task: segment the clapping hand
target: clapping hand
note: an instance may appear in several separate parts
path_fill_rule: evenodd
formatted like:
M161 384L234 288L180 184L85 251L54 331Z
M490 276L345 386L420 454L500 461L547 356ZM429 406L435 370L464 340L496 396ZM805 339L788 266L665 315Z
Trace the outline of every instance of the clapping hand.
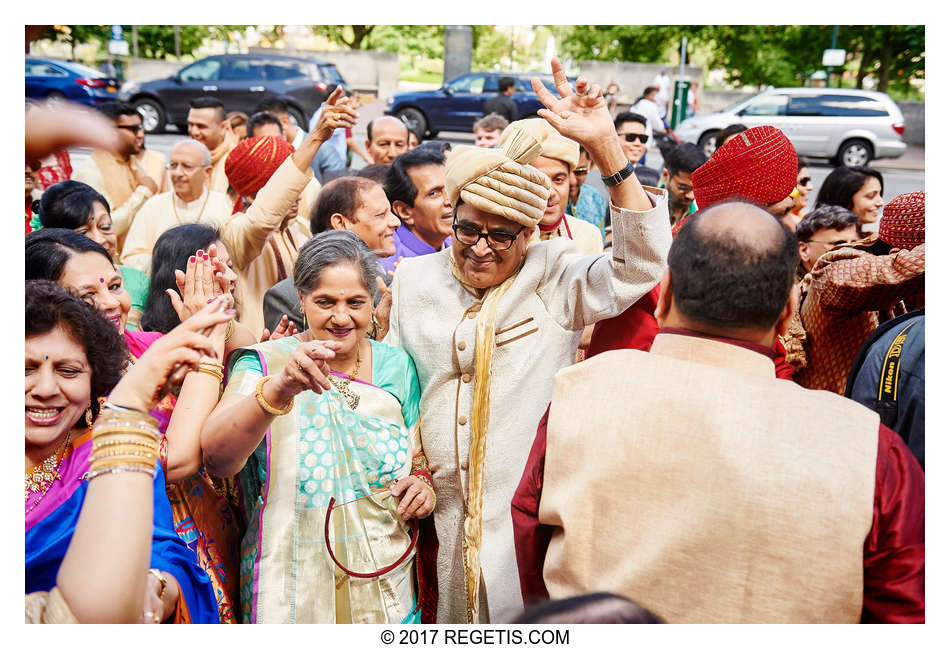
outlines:
M290 320L288 316L284 314L272 334L266 326L263 330L259 342L265 342L269 340L276 340L284 337L296 335L298 331L294 322Z
M597 142L605 138L616 140L616 131L600 87L596 84L589 84L586 79L581 78L576 81L576 92L572 89L561 64L558 58L553 58L551 63L554 82L560 97L555 97L537 77L532 78L532 86L545 108L538 110L538 115L548 121L559 133L578 142L588 150L596 146Z

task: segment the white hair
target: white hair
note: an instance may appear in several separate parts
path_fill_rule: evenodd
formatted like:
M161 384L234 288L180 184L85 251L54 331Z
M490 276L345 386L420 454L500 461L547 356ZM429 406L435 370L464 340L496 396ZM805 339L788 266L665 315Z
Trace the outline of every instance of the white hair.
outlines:
M201 152L201 165L206 167L211 165L211 154L206 145L196 140L188 138L190 139L183 140L179 142L173 147L172 152L173 153L179 148L183 146L191 146Z

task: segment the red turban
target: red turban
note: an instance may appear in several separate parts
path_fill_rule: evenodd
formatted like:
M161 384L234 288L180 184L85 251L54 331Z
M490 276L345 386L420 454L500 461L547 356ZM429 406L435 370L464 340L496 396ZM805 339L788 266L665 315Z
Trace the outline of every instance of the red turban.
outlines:
M257 193L266 183L277 169L294 151L293 146L284 139L276 136L258 136L242 140L228 155L225 166L225 173L230 184L241 197ZM239 198L235 209L241 203Z
M730 199L744 200L762 206L778 202L789 196L795 188L798 171L796 150L786 136L775 127L766 125L752 128L738 134L714 153L709 160L692 173L692 179L696 204L699 209Z
M887 204L883 210L883 215L879 224L879 238L894 247L909 250L925 242L925 191L899 195Z

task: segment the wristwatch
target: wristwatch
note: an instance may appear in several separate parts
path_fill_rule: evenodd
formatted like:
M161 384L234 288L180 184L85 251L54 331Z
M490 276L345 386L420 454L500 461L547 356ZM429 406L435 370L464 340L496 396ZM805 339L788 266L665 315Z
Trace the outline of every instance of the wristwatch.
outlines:
M608 176L602 176L603 183L608 187L612 187L618 185L634 173L634 168L632 163L629 160L624 168L617 172Z

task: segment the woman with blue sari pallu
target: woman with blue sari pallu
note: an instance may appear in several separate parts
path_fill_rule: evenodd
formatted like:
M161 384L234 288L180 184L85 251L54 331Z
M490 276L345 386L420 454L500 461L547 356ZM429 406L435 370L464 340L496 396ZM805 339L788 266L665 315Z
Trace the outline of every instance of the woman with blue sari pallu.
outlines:
M226 392L202 429L202 448L206 466L213 475L240 475L249 527L242 544L241 583L242 619L247 622L318 623L418 623L420 598L415 576L418 519L429 516L436 505L430 474L421 447L418 426L420 391L415 368L407 353L372 340L365 335L372 324L378 260L358 237L347 231L324 231L302 246L293 273L308 328L302 334L254 345L230 356Z
M81 300L49 281L26 282L25 438L26 442L25 509L26 594L47 592L56 612L73 609L75 616L63 614L52 620L44 613L36 617L46 621L127 621L128 615L110 618L117 611L95 595L103 590L90 586L97 583L76 570L75 552L68 553L90 482L111 471L130 470L147 471L153 478L153 521L147 574L127 575L145 589L138 592L139 622L217 623L218 617L211 583L186 545L175 533L161 466L154 464L158 449L158 424L144 412L156 403L155 393L132 402L127 389L116 394L117 403L105 402L103 414L99 400L117 385L128 363L128 350L115 326ZM207 353L211 344L198 331L223 327L234 314L213 314L215 303L202 312L199 324L193 320L155 346L138 360L145 366L129 379L141 385L143 376L152 378L152 392L185 368L177 363L197 364L200 349ZM110 423L112 430L90 430L96 417ZM87 522L79 550L90 548ZM175 365L158 360L177 355ZM121 544L123 540L111 537L102 543ZM109 535L112 527L103 525L100 533ZM68 564L67 577L57 573ZM89 585L89 589L77 588L77 582ZM30 597L26 615L30 618Z

